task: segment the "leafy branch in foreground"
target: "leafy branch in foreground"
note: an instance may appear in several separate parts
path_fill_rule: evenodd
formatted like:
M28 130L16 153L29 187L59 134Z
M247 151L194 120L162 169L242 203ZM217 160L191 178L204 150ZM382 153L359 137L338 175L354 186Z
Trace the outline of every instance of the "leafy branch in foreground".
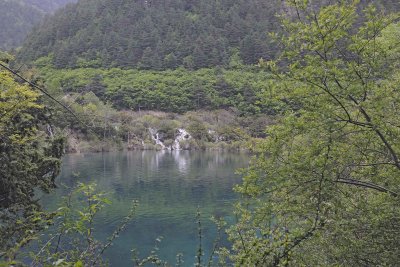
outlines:
M29 266L55 265L58 266L99 266L107 265L102 256L107 249L111 246L114 241L133 219L138 203L134 200L129 212L106 241L102 242L94 238L93 233L93 224L96 216L104 206L110 204L104 193L97 193L95 184L80 184L66 196L63 201L63 205L55 212L55 220L50 222L54 225L40 236L37 235L31 239L37 240L30 243L28 256L24 255L22 250L16 250L21 254L17 258L25 257L32 260Z
M399 14L384 14L371 5L358 15L358 1L339 1L335 4L317 8L307 1L286 1L289 11L282 21L285 34L274 36L282 47L282 55L275 61L267 62L261 61L260 65L269 69L275 74L274 95L292 108L283 114L279 122L268 129L268 137L256 147L258 155L246 172L243 184L236 189L246 197L238 207L239 223L230 229L230 235L233 245L231 259L239 265L274 266L338 266L389 266L397 264L400 250L400 241L397 237L400 233L399 183L400 179L399 143L400 133L398 121L400 106L400 95L398 89L400 84L399 59L400 51L398 39L400 31Z
M48 225L53 215L42 211L35 196L36 191L48 192L55 187L54 181L60 170L60 159L63 153L63 139L46 133L46 129L50 128L50 117L47 110L40 102L40 94L26 85L18 83L9 73L0 70L0 257L13 262L17 250L25 245L40 231ZM6 64L12 57L0 53L0 64Z

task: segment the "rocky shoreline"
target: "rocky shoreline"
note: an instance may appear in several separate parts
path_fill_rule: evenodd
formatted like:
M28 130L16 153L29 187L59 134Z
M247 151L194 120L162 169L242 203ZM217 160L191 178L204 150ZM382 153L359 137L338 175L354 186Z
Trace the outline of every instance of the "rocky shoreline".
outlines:
M168 151L197 150L221 150L248 151L248 143L245 139L241 142L237 141L224 140L223 136L218 136L214 131L210 130L208 131L211 138L210 140L197 140L186 130L182 128L177 129L173 140L167 139L165 138L165 134L157 129L149 128L148 131L148 138L142 139L133 136L129 136L127 141L122 141L109 138L105 140L89 140L81 134L74 133L70 131L66 138L66 144L65 153L69 154L80 153L90 153L107 152L123 150L155 150L159 151L163 150Z

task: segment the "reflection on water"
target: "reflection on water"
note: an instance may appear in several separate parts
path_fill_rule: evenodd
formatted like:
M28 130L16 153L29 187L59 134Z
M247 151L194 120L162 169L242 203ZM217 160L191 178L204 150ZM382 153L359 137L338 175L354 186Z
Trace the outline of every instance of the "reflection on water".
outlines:
M70 187L74 186L77 182L96 182L99 190L109 192L108 198L112 200L112 205L104 209L97 218L96 234L99 239L106 239L121 220L127 213L132 200L139 200L139 209L135 220L116 241L106 254L112 266L131 266L131 249L136 248L142 256L146 256L154 246L156 238L162 236L163 240L160 246L160 256L164 259L174 263L176 253L184 253L185 266L190 266L194 264L196 249L198 244L195 217L197 206L201 208L205 236L203 244L207 252L211 249L216 230L214 224L208 219L212 216L229 218L233 203L237 197L232 191L233 185L240 182L240 177L234 173L236 169L247 166L249 158L248 154L238 154L214 152L164 151L133 151L99 154L68 155L64 158L62 173L58 179L58 184L64 184ZM58 200L66 193L65 189L59 188L56 193L45 197L44 202L49 209L54 209ZM80 173L79 178L73 173Z

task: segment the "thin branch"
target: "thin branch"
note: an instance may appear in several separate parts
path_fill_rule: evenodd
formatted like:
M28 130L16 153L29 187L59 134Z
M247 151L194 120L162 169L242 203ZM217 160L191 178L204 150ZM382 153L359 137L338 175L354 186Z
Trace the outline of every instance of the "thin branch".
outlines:
M384 144L387 149L388 149L391 156L397 168L400 169L400 163L397 155L390 143L387 140L380 130L372 124L372 120L370 116L368 114L363 107L361 107L355 99L350 95L349 96L349 97L358 107L362 115L363 115L367 122L373 126L373 130L378 136Z
M395 197L399 196L398 195L397 193L379 185L374 184L370 182L365 182L357 180L351 179L344 179L340 178L335 181L338 183L340 183L352 185L362 187L376 190L381 192L388 193Z

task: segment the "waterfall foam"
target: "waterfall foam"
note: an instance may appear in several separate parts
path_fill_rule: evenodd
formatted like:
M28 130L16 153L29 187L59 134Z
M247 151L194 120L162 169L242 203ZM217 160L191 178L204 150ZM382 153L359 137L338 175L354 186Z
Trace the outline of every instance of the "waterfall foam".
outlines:
M149 128L149 130L152 140L164 150L182 150L181 142L186 140L190 140L192 138L191 136L185 129L181 128L177 129L174 141L172 145L167 147L160 138L160 133L159 135L158 130L151 128Z

